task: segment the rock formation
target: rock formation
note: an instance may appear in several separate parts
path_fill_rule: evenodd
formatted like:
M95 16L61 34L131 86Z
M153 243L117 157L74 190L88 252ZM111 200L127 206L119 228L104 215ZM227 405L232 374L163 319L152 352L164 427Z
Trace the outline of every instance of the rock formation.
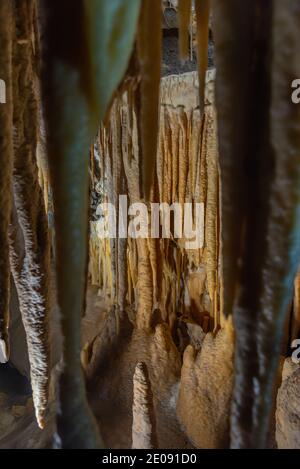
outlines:
M299 108L290 100L290 79L300 75L298 30L300 7L292 0L163 1L157 0L79 0L71 4L66 0L0 0L1 79L6 83L6 103L0 106L0 447L115 448L264 448L277 445L281 448L299 447L299 368L290 361L294 340L299 337L300 286L299 273L300 249L299 222L300 189ZM178 41L178 65L162 63L168 54L166 38L174 35Z
M299 392L300 368L298 364L294 364L290 358L289 358L284 361L282 376L282 382L277 395L276 416L276 440L279 449L294 449L300 447L299 434L300 425L299 410L300 397Z
M147 368L144 363L137 363L133 379L133 413L132 436L132 449L153 449L157 447L155 421L153 405L153 398L151 388L151 384L149 380Z
M215 337L212 333L208 333L203 340L200 350L196 350L190 345L185 349L181 374L179 395L177 405L177 413L180 421L190 439L197 448L227 448L229 443L229 427L230 411L233 382L233 333L231 324L226 324L224 328L218 332Z

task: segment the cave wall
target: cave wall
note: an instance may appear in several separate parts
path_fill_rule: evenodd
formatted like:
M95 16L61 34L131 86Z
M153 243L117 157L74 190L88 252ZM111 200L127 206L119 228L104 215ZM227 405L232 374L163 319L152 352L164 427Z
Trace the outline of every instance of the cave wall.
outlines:
M207 330L216 329L221 323L219 298L220 278L218 231L220 227L219 212L218 159L216 141L216 126L213 99L214 69L207 74L206 116L201 118L198 105L198 84L196 72L164 77L161 82L161 101L159 143L156 162L155 182L151 202L172 204L178 202L183 208L185 202L204 203L205 225L202 220L200 230L204 235L204 246L200 249L185 250L185 239L132 239L124 240L121 247L116 240L101 240L97 234L97 224L104 221L91 221L90 265L92 282L105 289L109 286L111 298L114 303L114 291L124 291L130 303L137 305L137 321L148 324L153 312L170 325L171 330L176 330L178 319L203 326ZM139 184L139 147L137 129L137 118L133 103L134 97L131 90L126 90L122 96L118 96L113 104L109 123L101 129L96 144L92 148L92 182L95 192L99 191L99 209L104 200L118 204L118 194L129 194L129 204L142 200ZM148 276L148 291L152 290L151 296L143 301L143 317L139 318L138 303L143 276L142 271ZM128 269L117 272L124 263L119 256L124 256L125 250ZM95 165L99 167L95 178ZM110 255L111 267L107 264ZM119 306L124 307L124 298ZM117 160L121 154L121 165Z

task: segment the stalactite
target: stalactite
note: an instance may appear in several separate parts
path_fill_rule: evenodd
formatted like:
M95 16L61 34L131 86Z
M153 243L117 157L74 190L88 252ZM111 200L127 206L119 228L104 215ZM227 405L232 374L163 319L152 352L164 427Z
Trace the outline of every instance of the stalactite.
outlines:
M119 226L119 207L118 198L120 194L124 194L120 186L125 183L122 180L122 169L123 165L121 156L122 154L121 142L122 134L122 126L120 111L118 107L116 107L115 112L112 113L112 118L110 124L110 132L112 167L112 200L109 201L113 203L116 210L116 221L117 233ZM115 254L116 282L116 295L115 300L117 305L119 302L119 288L120 278L122 280L123 267L120 261L124 255L124 241L118 237L114 242L115 244L115 249L114 256ZM123 244L123 254L118 252L120 247L121 249Z
M195 124L193 120L193 109L187 113L187 123L188 121L187 130L187 138L189 142L189 150L188 150L190 157L190 162L188 170L188 189L187 200L195 200L196 173L199 153L199 149L198 145L199 139L199 131L196 135L193 129Z
M116 112L114 117L116 119L113 136L115 143L113 150L114 160L114 192L117 198L118 196L127 194L126 180L122 155L123 151L122 147L125 136L128 131L126 125L122 120L122 108ZM118 237L117 244L117 257L116 261L117 267L117 303L121 312L125 312L125 303L127 292L127 238L122 238ZM119 232L120 220L120 211L118 201L115 200L117 223L117 229Z
M37 100L34 91L34 58L32 52L32 26L35 2L30 0L26 0L15 12L17 37L14 46L14 82L13 87L14 113L14 152L13 185L14 202L15 206L10 234L10 263L17 290L22 318L26 334L30 364L30 372L36 416L40 427L44 427L44 420L48 396L50 367L49 338L49 245L48 228L42 192L38 182L38 172L36 159L38 113Z
M211 111L199 133L201 122L200 113L197 107L197 73L191 73L179 78L175 76L163 79L161 83L161 103L159 145L157 153L155 178L151 193L151 202L183 203L187 201L206 203L207 191L207 163L206 158L209 151L211 162L215 162L215 170L217 166L217 149L212 140L215 135L215 114ZM148 240L141 249L143 242L128 239L128 275L130 304L136 303L138 319L142 310L142 328L152 326L156 316L155 310L160 311L165 321L172 325L176 323L178 311L183 303L182 297L184 290L181 285L182 277L188 276L198 269L203 269L204 260L202 250L185 251L183 241L179 239L175 244L169 240ZM101 152L104 156L107 173L107 191L109 201L113 201L119 190L115 190L116 181L117 163L112 161L112 155L118 153L121 149L130 203L141 201L141 193L139 185L140 166L139 161L139 148L137 122L136 81L128 81L121 94L119 93L111 107L111 114L105 129L101 128ZM147 307L138 296L146 276L140 278L139 271L145 269L152 276L146 281L153 291L153 300L148 293ZM211 301L215 306L210 313L216 316L216 328L220 322L217 309L218 284L215 276L215 287L211 289ZM149 259L142 255L147 265L137 265L141 255L136 250L137 245L140 252L148 252ZM210 273L214 275L212 266L217 264L217 245L215 245L213 260L210 264ZM112 130L116 127L115 120L121 117L122 132ZM197 301L197 306L204 314L207 303ZM112 255L111 264L117 268L116 255ZM217 226L216 219L211 226L211 233L215 232ZM207 84L211 84L214 74L208 74ZM212 107L213 99L209 95L208 105ZM112 146L113 135L119 142L114 142L114 150ZM195 290L194 295L199 296L203 294ZM212 182L210 188L219 189ZM200 165L202 161L202 173L200 179ZM214 239L212 234L210 238L212 244ZM187 261L186 271L184 266Z
M153 293L153 307L156 307L158 304L158 275L159 270L158 265L159 261L158 260L159 253L158 252L158 244L156 239L150 239L152 238L148 239L148 246L152 273Z
M182 177L181 171L186 169L183 164L183 169L182 166L182 148L180 148L180 143L179 138L180 128L178 124L178 117L177 113L170 111L172 112L168 112L168 116L170 135L171 148L168 148L169 152L170 159L171 165L171 175L170 179L171 191L171 195L170 202L177 202L179 199L180 201L178 192L182 193L182 183L180 186L180 181Z
M128 290L127 277L127 239L119 239L118 242L118 300L118 305L121 312L125 312L126 298Z
M88 151L91 132L88 116L89 109L88 98L90 90L81 90L80 81L88 84L87 70L83 67L84 73L80 69L82 58L79 54L75 59L75 51L81 50L82 44L86 44L82 28L82 5L79 1L72 12L74 21L70 22L67 4L52 2L45 5L46 22L45 39L48 45L44 44L46 54L43 75L45 113L47 128L49 165L54 199L56 238L57 281L58 299L62 317L62 330L64 337L63 355L65 367L60 378L60 411L57 422L59 435L62 447L98 447L102 445L86 403L84 383L80 358L80 326L84 301L85 288L88 200ZM66 31L65 24L70 24Z
M297 35L300 12L300 6L288 1L246 2L242 5L234 0L224 3L215 2L215 36L218 74L217 81L217 101L223 207L222 221L223 232L225 312L230 312L234 303L234 323L236 331L235 378L231 424L231 447L236 448L262 448L267 446L267 436L285 319L292 296L293 284L300 258L299 231L299 206L300 202L299 183L299 108L291 102L289 86L290 77L299 75L299 43ZM234 191L229 185L238 181ZM281 48L281 44L289 44L288 48Z
M113 173L114 170L113 163L112 144L109 129L107 129L107 132L110 136L107 138L109 139L107 149L105 145L102 149L103 153L106 158L106 166L107 188L107 193L108 203L114 204L115 200L114 186ZM117 242L115 238L111 237L109 241L110 243L111 264L112 282L112 288L111 293L112 301L113 303L116 301L117 275L117 245L116 247Z
M162 379L161 358L159 358L159 366L149 364L156 335L163 328L179 342L180 351L184 350L187 342L186 333L179 335L190 325L200 329L198 324L202 324L206 332L212 331L213 319L209 316L215 312L210 310L210 299L207 291L206 272L203 253L199 249L187 251L184 247L184 239L178 240L172 239L136 239L128 238L127 258L128 262L128 289L126 313L134 327L133 338L129 346L135 361L146 361L156 394L160 400L161 396L157 389L157 382ZM217 151L214 145L215 113L209 108L205 128L203 128L198 105L198 87L197 72L180 76L166 77L161 80L161 102L159 143L156 160L155 176L150 196L150 202L200 202L200 161L202 155L205 183L201 185L203 192L202 201L206 204L207 188L210 192L210 200L214 200L214 176L209 188L207 178L207 164L212 168L217 166ZM109 177L105 182L108 199L112 201L123 189L115 190L118 167L114 158L121 152L125 172L129 203L139 202L143 199L139 183L141 168L139 157L140 146L137 122L139 118L137 84L136 80L127 80L116 95L110 109L110 115L105 124L100 130L101 154ZM103 354L96 352L102 341L93 342L93 371L97 369L96 363ZM155 359L168 352L170 345L168 340L163 340L155 354ZM132 358L127 356L122 358L124 365L124 373L132 378L129 372ZM229 406L226 406L226 419L221 420L227 430ZM191 292L191 300L189 304L185 303L188 287ZM211 235L216 227L215 222L210 229ZM119 120L121 128L113 130ZM114 151L112 147L112 138L118 139L114 143ZM114 373L114 382L125 378L117 378ZM216 283L213 292L214 296L218 287ZM152 380L152 369L156 379ZM219 393L223 396L223 388Z
M254 21L250 2L246 2L244 8L239 2L232 0L223 5L214 0L214 36L216 44L216 65L221 76L216 82L216 102L218 113L218 133L221 158L222 212L223 277L224 287L224 315L232 314L237 274L237 262L240 252L240 235L239 230L242 224L242 207L244 199L242 177L243 158L246 152L247 138L244 134L247 126L244 122L248 117L247 91L244 84L249 80L248 75L251 47L249 40L251 25ZM222 21L223 17L230 18L225 29ZM242 38L235 41L235 37ZM239 129L243 126L243 133ZM245 14L242 12L247 9Z
M55 205L57 286L63 338L63 369L59 383L58 435L63 448L85 447L97 448L103 445L87 402L81 362L90 378L98 364L124 338L119 331L119 311L126 312L134 330L127 357L134 352L134 360L125 372L132 383L132 367L139 361L134 374L133 447L156 447L152 399L145 361L155 384L155 406L160 409L174 397L161 378L174 365L171 385L178 384L181 353L189 341L200 350L196 352L190 345L185 349L177 413L191 440L196 446L225 447L231 431L231 448L266 448L280 353L285 321L295 288L292 338L297 336L299 324L299 283L300 239L299 108L291 103L290 78L300 76L298 35L300 7L294 0L230 0L214 2L217 79L217 107L221 174L219 179L215 107L205 94L209 31L210 0L195 0L198 44L198 102L185 95L188 86L195 92L195 74L161 80L161 0L79 0L73 3L41 0L44 49L42 106L34 84L37 59L34 0L23 0L22 4L1 0L0 13L9 19L0 28L0 38L5 47L0 63L7 86L7 104L0 111L1 136L0 147L0 244L5 254L0 258L0 361L9 360L8 316L9 290L8 240L11 269L17 289L28 344L35 411L40 428L44 426L49 378L48 309L49 254L48 231L42 189L48 211L48 168L45 161L41 107L45 108L50 171ZM107 201L118 207L118 195L128 194L131 202L203 203L205 207L205 249L184 250L184 239L99 239L97 220L90 223L90 269L92 281L102 289L103 297L110 291L113 306L107 314L106 328L81 350L81 329L85 300L87 275L89 159L93 184L100 176ZM179 0L180 57L187 58L191 0ZM224 321L223 315L232 315L236 332L235 355L235 375L230 424L229 419L233 372L233 335L230 318ZM101 119L98 140L101 155L87 153ZM141 3L142 9L134 53L123 84L118 88L126 70L133 47ZM15 4L16 32L12 73L11 29ZM94 163L98 157L101 175L96 176ZM10 188L12 164L12 140L14 144L13 180ZM165 403L157 402L167 388ZM287 390L283 380L281 404ZM134 59L137 70L131 70ZM177 349L170 334L179 344Z
M153 305L153 287L152 272L149 254L149 250L148 243L147 239L139 238L136 241L137 245L138 259L138 282L137 287L138 287L137 310L136 324L138 329L149 329L151 320Z
M206 159L207 151L207 147L208 143L206 138L207 134L208 126L208 118L205 113L202 119L202 138L200 154L200 159L198 172L199 182L199 198L200 202L206 204L207 192L207 163Z
M172 147L173 149L172 140L172 132L171 128L172 125L170 121L170 117L167 109L166 108L165 113L166 120L165 118L166 126L165 134L164 155L164 175L163 184L164 188L163 195L163 202L171 203L172 197ZM176 133L178 134L178 130Z
M138 278L137 273L136 249L136 244L135 240L128 239L128 250L127 254L129 271L130 281L133 291L134 292L135 292ZM134 298L130 296L129 297L129 303L132 304L134 303ZM133 293L130 289L130 295ZM135 293L134 294L136 297Z
M47 158L46 139L46 132L43 111L40 85L39 76L36 76L35 83L34 85L38 108L38 124L37 133L38 131L37 140L37 148L36 155L37 163L39 174L39 183L43 193L46 212L48 214L52 209L51 202L51 197L49 198L50 193L49 174L49 170ZM35 34L38 34L38 31L35 31Z
M181 205L184 204L186 198L187 182L188 170L189 160L186 155L189 155L189 142L187 138L187 134L188 124L186 113L181 110L179 112L179 143L178 141L179 149L179 174L178 178L179 182L178 193L178 201Z
M97 226L97 222L91 222L90 229L90 270L91 281L92 285L99 286L104 297L109 293L111 294L112 290L111 259L110 248L110 240L106 238L104 239L100 238L98 233Z
M213 313L215 320L217 313L217 306L215 301L217 289L217 275L218 261L217 242L218 190L218 169L217 152L216 129L216 120L214 110L212 106L206 106L205 117L207 121L206 133L204 137L206 141L206 155L205 155L207 170L207 192L206 205L205 228L205 259L207 274L207 282L208 290L213 308Z
M165 110L165 106L161 111L161 119L162 127L160 132L161 140L159 156L161 159L161 163L157 163L157 168L159 168L160 194L160 200L167 203L167 196L166 196L168 184L168 180L166 177L166 143L169 136L168 118L166 108Z
M133 415L132 438L132 449L150 449L157 448L158 446L156 438L156 430L153 403L153 397L151 389L151 384L149 379L147 367L144 363L138 363L136 366L133 381Z
M200 159L201 153L200 151L201 133L199 133L199 128L201 128L201 118L199 110L193 110L191 117L191 142L190 146L191 150L192 165L191 180L191 193L194 199L200 201L200 186L202 186L200 176Z
M87 406L84 382L80 360L80 324L84 306L88 220L88 150L91 138L95 133L99 118L104 117L113 93L122 78L127 66L133 43L139 9L139 0L125 3L120 1L108 2L104 1L76 2L70 11L68 3L63 3L56 1L42 2L44 19L44 46L43 95L46 112L49 162L55 209L58 300L61 312L64 341L63 357L65 366L60 379L60 412L58 418L58 431L63 447L98 447L102 445L96 426ZM112 41L119 46L111 47Z
M157 197L158 195L159 200L163 200L163 185L164 187L163 178L163 170L164 162L163 158L164 152L164 119L164 114L165 113L161 112L160 129L159 138L158 149L156 165L157 180L158 190Z
M0 127L1 131L0 148L0 218L1 222L0 227L0 244L1 248L0 267L0 362L6 362L9 358L9 310L10 288L10 273L9 260L8 237L8 228L10 220L11 206L11 195L12 191L11 184L13 152L12 143L13 110L12 93L12 52L13 14L12 3L8 0L3 0L0 5L0 16L3 20L0 25L0 32L1 52L0 61L1 79L6 83L6 104L0 104Z
M130 240L129 246L131 246L129 257L131 276L133 284L136 288L136 296L135 300L137 309L136 318L137 327L141 329L149 329L150 325L153 303L153 278L149 253L148 239L139 238L135 240ZM127 144L122 146L122 155L130 203L140 202L141 198L139 183L140 178L139 155L139 149L137 133L137 112L136 103L132 100L131 95L132 91L129 87L123 96L119 98L119 103L115 102L115 113L120 114L120 108L125 102L127 111L132 112L127 103L131 100L134 114L131 119L127 113L127 118L123 117L126 124L126 129L124 124L122 131L126 133ZM132 128L127 127L131 121ZM125 139L125 134L122 137L123 143Z
M242 228L246 223L241 216L247 211L247 189L246 162L249 158L248 168L251 172L252 181L251 192L256 191L252 184L257 181L257 171L258 153L256 148L251 154L249 140L261 145L261 137L266 128L267 119L268 94L262 96L264 81L258 82L255 73L257 69L251 69L254 51L254 30L259 18L260 11L255 16L255 4L246 1L242 8L238 2L232 1L225 4L215 3L215 25L216 59L218 71L216 91L218 118L222 195L222 211L224 302L225 314L229 314L233 311L235 316L235 326L237 330L235 390L234 394L231 429L232 447L254 447L266 431L260 420L258 430L258 416L253 420L255 402L262 390L258 390L260 374L257 368L259 358L256 349L256 334L260 305L255 305L259 300L259 291L252 289L258 284L249 276L245 292L246 300L251 296L253 305L247 305L244 309L240 306L233 310L239 274L238 267L238 259L241 254ZM247 229L253 231L244 242L247 247L248 255L245 264L250 263L245 269L257 276L261 269L261 265L251 266L255 260L248 257L260 258L259 246L256 239L255 252L249 252L254 240L249 240L249 236L254 237L255 220ZM264 41L268 34L266 25L258 24L257 30L260 40L260 66L265 58L267 44ZM266 120L260 130L252 125L253 118L259 113ZM258 208L252 195L249 194L249 202L257 213ZM270 4L265 7L265 17L269 12ZM246 88L246 83L251 83L251 90ZM256 425L255 436L252 428ZM227 27L222 28L225 20ZM247 399L247 408L243 403ZM261 239L263 226L259 235ZM253 104L257 102L257 110ZM268 66L263 66L264 72ZM256 59L256 68L259 63ZM239 109L243 110L241 115Z
M162 41L161 18L161 0L143 0L138 33L138 53L141 77L140 91L141 97L140 122L139 121L141 138L142 165L143 194L146 200L149 200L151 187L153 181L157 148L159 125L159 95L161 72L161 55Z
M204 109L205 97L205 88L206 74L208 63L208 50L209 28L210 6L211 0L195 0L196 17L197 25L197 38L198 64L199 82L200 104L200 109L203 114Z
M189 55L189 28L191 21L191 14L192 0L179 0L178 7L179 22L180 44L180 56L182 60L186 60Z

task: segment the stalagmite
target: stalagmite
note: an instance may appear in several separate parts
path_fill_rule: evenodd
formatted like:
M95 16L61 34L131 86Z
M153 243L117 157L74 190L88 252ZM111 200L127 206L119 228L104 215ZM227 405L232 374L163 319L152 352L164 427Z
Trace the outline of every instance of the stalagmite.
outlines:
M11 183L13 152L12 143L13 108L12 95L12 48L13 26L13 12L11 0L3 0L0 5L0 17L5 18L0 25L0 37L1 49L0 62L1 78L5 84L5 105L1 101L0 108L0 127L1 131L0 148L0 218L1 222L0 227L0 244L1 248L0 265L0 364L9 360L9 310L10 288L10 273L9 260L8 237L8 228L10 220L11 206Z
M188 346L184 352L179 395L177 405L177 413L181 423L184 427L189 438L197 448L223 448L228 446L229 438L230 407L234 374L233 365L233 330L231 320L229 320L223 329L214 336L211 332L205 336L199 351L195 350L192 345Z
M142 172L143 194L145 199L149 201L151 186L153 181L157 148L159 125L159 95L161 72L161 54L162 40L161 21L162 13L160 0L143 0L137 40L139 61L141 77L140 90L140 126L142 161Z
M38 172L36 160L38 113L37 102L33 87L35 66L32 51L32 26L35 2L31 0L26 0L15 12L17 36L14 45L14 80L13 89L14 111L14 154L13 183L14 207L10 232L10 261L12 272L17 290L22 318L26 334L29 356L31 381L36 415L39 426L43 428L48 397L50 366L49 339L49 268L50 256L49 249L48 228L42 192L38 182Z
M132 449L150 449L157 448L155 418L153 406L153 397L151 389L151 384L149 379L147 367L144 363L138 363L136 366L133 381L133 414L132 437Z

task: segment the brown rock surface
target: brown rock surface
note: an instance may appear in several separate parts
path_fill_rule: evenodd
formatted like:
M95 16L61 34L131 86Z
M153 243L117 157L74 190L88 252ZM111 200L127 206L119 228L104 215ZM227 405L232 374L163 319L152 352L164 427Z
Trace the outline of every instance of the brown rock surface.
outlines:
M219 331L215 337L210 333L205 336L201 349L198 353L191 345L186 348L182 368L179 396L177 406L177 415L189 438L194 445L199 448L220 448L227 447L229 442L229 418L233 379L233 331L230 323L226 323L225 328Z
M133 414L132 437L132 449L153 449L157 447L154 410L153 409L153 397L147 369L146 365L141 362L136 365L133 381Z
M282 374L282 383L277 396L276 423L276 440L279 449L300 449L300 369L299 365L293 363L291 358L287 358L285 361Z

